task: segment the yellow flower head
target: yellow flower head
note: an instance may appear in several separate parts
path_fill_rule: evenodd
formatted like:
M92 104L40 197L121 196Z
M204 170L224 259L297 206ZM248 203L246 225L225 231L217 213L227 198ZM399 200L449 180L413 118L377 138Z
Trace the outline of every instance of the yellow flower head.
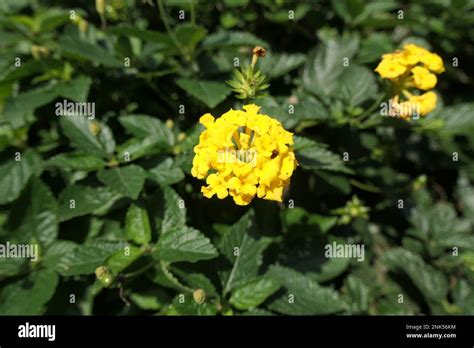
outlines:
M399 117L407 120L414 116L424 116L433 110L436 106L437 98L435 92L428 92L421 95L419 91L412 94L409 89L415 88L422 91L427 91L433 89L437 83L437 78L435 74L439 74L445 71L442 59L436 54L414 44L406 44L402 50L382 55L382 59L375 70L382 78L390 80L394 87L395 92L391 99L393 106L390 115Z
M421 116L423 116L434 110L436 106L437 98L436 94L433 92L427 92L423 94L418 96L412 96L409 100L409 102L417 104L419 108L419 112Z
M399 77L407 71L407 66L405 58L398 52L383 55L382 61L380 62L375 71L379 73L382 78L392 79Z
M424 116L435 109L437 101L437 95L433 92L430 91L418 96L414 95L410 96L406 101L399 103L394 103L394 107L397 114L400 118L407 120L416 115L419 116Z
M205 197L210 198L216 195L220 199L225 199L229 194L237 205L248 205L255 196L265 199L281 202L283 190L289 183L292 174L297 165L296 159L293 150L293 134L285 130L280 122L266 115L258 113L260 108L256 104L244 105L244 110L230 110L217 119L210 114L205 114L199 119L206 129L200 134L199 143L194 149L195 155L191 172L193 176L199 179L206 179L207 186L202 186L201 191Z
M414 86L422 90L428 90L434 88L437 82L437 78L435 74L432 73L427 69L423 67L419 66L415 66L411 71L413 78Z

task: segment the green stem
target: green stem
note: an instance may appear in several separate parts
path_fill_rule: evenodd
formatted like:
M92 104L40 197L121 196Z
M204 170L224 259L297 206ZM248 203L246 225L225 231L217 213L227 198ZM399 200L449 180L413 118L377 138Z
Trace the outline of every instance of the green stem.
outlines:
M175 33L172 31L168 21L168 18L164 10L163 1L164 0L157 0L157 2L159 10L160 17L164 24L165 28L174 44L178 50L188 61L191 60L190 56L187 54L177 39Z
M195 16L195 11L194 0L191 0L190 13L191 11L191 22L194 27L196 25Z
M127 278L131 278L141 274L148 270L150 268L155 264L155 261L152 262L146 265L140 269L136 271L128 273L123 275L123 277L127 279Z
M354 179L350 179L349 181L353 186L358 187L358 188L369 192L378 193L380 192L380 189L374 186L362 183Z
M358 116L358 120L361 121L367 117L370 116L373 111L379 106L382 101L388 97L385 93L382 93L380 98L377 99L365 112Z
M147 79L149 78L160 77L171 74L179 73L180 70L176 68L171 68L169 69L165 69L160 71L150 72L143 73L139 72L135 75L138 77Z
M106 26L106 20L104 15L102 14L100 14L101 28L103 30L105 30Z

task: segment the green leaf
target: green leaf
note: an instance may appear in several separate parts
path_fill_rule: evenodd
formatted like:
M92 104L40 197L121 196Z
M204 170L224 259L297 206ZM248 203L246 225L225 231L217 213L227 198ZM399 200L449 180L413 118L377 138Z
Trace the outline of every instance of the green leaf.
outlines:
M326 41L310 54L303 70L302 80L303 86L307 91L323 98L334 95L337 91L339 84L339 80L345 69L343 64L345 58L350 60L357 51L359 42L358 38L354 36L345 36L338 39L330 39Z
M43 313L45 309L44 306L48 303L55 293L59 278L55 271L47 270L41 270L30 274L26 277L19 280L4 287L1 293L0 300L0 312L3 315L38 315Z
M279 9L274 9L271 11L265 11L264 14L265 18L268 18L270 21L278 23L284 23L288 22L289 18L289 11L283 7ZM292 6L292 14L291 21L298 21L304 17L311 9L310 3L295 3L296 8Z
M18 128L30 123L34 120L34 110L39 107L48 104L56 98L58 94L56 89L51 86L44 87L41 87L21 93L16 96L9 96L6 100L3 112L3 121L8 123L14 128Z
M31 178L28 188L13 207L11 211L9 223L11 230L15 231L15 235L25 242L29 241L33 238L40 242L44 247L50 244L56 239L58 232L58 205L56 200L47 186L38 178Z
M369 302L370 292L369 287L367 287L361 279L353 275L349 275L346 280L346 285L349 308L350 312L354 314L363 314L367 312L369 308Z
M358 106L367 100L374 98L377 92L377 87L373 73L368 69L364 67L356 65L351 65L343 71L340 77L338 89L338 97L351 107Z
M442 273L434 268L433 266L426 264L420 256L402 248L396 248L385 252L384 257L385 262L390 270L395 271L400 270L407 274L417 288L427 299L437 302L445 300L448 290L448 282Z
M163 160L156 166L147 172L149 178L156 181L161 185L165 186L170 185L177 183L181 181L185 178L184 172L182 170L179 166L175 164L175 162L172 158L168 157Z
M319 262L315 260L313 261L320 264L320 268L316 271L307 273L307 276L319 283L326 282L336 278L345 272L348 268L351 260L348 258L324 258L326 259Z
M363 0L348 0L342 1L332 0L331 3L333 8L338 15L347 22L352 23L356 21L354 20L364 12L365 4Z
M59 213L60 221L65 221L75 217L86 215L106 206L110 205L122 196L113 192L109 188L103 187L93 187L76 184L66 188L61 194L59 200Z
M54 83L18 94L17 96L11 96L6 99L3 116L3 119L7 122L14 128L18 128L34 121L34 110L51 102L59 96L65 97L77 102L85 102L92 80L88 77L80 76L77 78L66 82Z
M129 156L130 160L135 160L145 156L149 157L160 153L166 152L169 148L169 147L159 140L155 139L151 137L143 138L142 139L132 138L128 141L118 147L117 152L118 153L117 157L121 160Z
M229 8L236 7L245 7L248 5L249 1L250 0L225 0L223 1L226 7L231 7Z
M186 209L184 205L184 201L173 189L168 186L163 188L164 192L164 200L165 204L164 215L163 220L161 226L161 233L164 234L171 230L185 226L186 222Z
M465 135L471 135L474 130L474 103L462 103L455 105L451 106L441 109L436 115L436 119L443 120L443 126L440 130L441 134L452 135L458 134Z
M469 233L473 230L468 220L458 218L456 210L451 204L444 202L439 202L433 205L429 200L426 204L422 203L423 196L428 194L426 191L419 191L413 194L418 204L414 208L410 209L409 215L409 219L413 227L408 230L408 234L424 242L431 255L441 255L447 248L451 249L455 246L459 248L465 248L470 249L474 247L474 237Z
M31 60L24 62L19 67L12 65L8 68L8 67L0 72L1 79L5 82L8 81L17 81L21 80L26 77L31 76L40 72L41 72L45 65L50 65L57 64L57 62L49 60L44 61L44 60L40 61L36 60ZM0 32L0 39L4 39L4 32Z
M132 293L130 296L131 301L137 306L142 309L156 311L164 307L168 302L168 296L164 292L159 289L155 289L152 291L148 291L150 292L145 294L139 293Z
M193 298L191 294L186 294L185 292L183 301L180 295L175 297L169 309L170 312L164 312L165 315L185 315L189 316L194 315L207 316L216 315L217 311L216 304L212 303L205 302L201 304L196 303Z
M286 289L286 293L276 299L269 304L267 308L280 313L290 315L323 315L341 312L346 308L346 304L339 296L337 292L330 288L320 286L319 284L307 277L293 270L279 266L271 266L266 276L273 278Z
M302 123L307 122L313 125L323 121L329 117L329 113L325 106L321 102L311 95L304 93L291 97L295 100L290 100L291 98L277 101L274 97L268 96L260 99L259 104L261 107L261 112L276 118L282 123L285 129L289 129L297 127ZM289 108L290 105L292 109Z
M23 153L19 153L21 157L17 158L21 160L16 161L16 154L14 159L10 160L0 165L0 177L2 178L0 182L0 205L3 204L9 203L17 199L31 177L40 174L42 170L41 158L32 150L27 150Z
M295 207L291 209L287 209L282 211L282 223L286 228L290 228L294 231L296 227L305 231L310 226L312 231L315 227L318 232L323 234L327 233L337 222L337 217L331 216L325 216L317 214L312 213L308 213L304 208L299 207Z
M250 235L254 226L254 212L251 210L237 222L231 228L223 237L219 246L222 253L231 263L232 266L230 271L224 275L223 284L224 290L224 294L228 293L235 288L244 284L249 280L256 276L262 263L263 256L263 252L271 242L266 238L255 239Z
M265 61L262 64L261 68L262 72L270 78L276 78L286 74L291 71L297 68L304 63L305 59L305 55L297 53L298 54L288 54L284 53L280 54L271 52L265 57Z
M66 276L81 275L92 274L95 272L96 268L105 264L106 259L116 252L120 250L123 254L123 250L127 244L123 242L100 240L92 240L76 247L73 251L66 254L60 259L56 267L56 269L61 275Z
M51 31L65 24L70 21L70 15L66 12L59 9L52 8L43 12L39 12L36 16L35 20L39 23L38 26L38 32L46 32Z
M119 121L124 128L129 132L135 136L139 138L150 138L161 144L165 145L170 146L174 145L175 141L174 136L172 132L162 121L157 118L146 115L137 114L135 115L128 115L119 117Z
M190 273L193 271L189 269L184 269L182 270L176 267L173 267L173 273L177 275L181 279L182 279L187 286L193 289L202 289L205 293L207 298L214 296L219 297L215 287L211 281L203 274L199 273Z
M75 171L84 171L88 172L97 170L101 169L105 167L107 163L101 158L96 156L86 154L76 153L61 153L49 159L45 164L45 168L52 168L68 170Z
M318 143L306 138L295 136L295 143L296 157L299 163L303 168L316 171L331 171L352 174L352 170L346 167L342 159L342 156L336 154L326 149L326 145Z
M90 121L85 117L68 117L64 116L59 120L63 131L66 136L75 147L85 153L103 157L107 155L103 145L102 145L97 137L92 133L91 128L94 121Z
M271 316L276 315L272 312L264 309L259 308L255 308L248 311L242 313L241 315L246 316Z
M169 263L162 261L158 261L154 266L153 282L157 284L161 287L165 287L174 290L183 291L183 286L179 281L169 269L170 265Z
M188 227L181 227L167 232L161 235L156 246L155 256L162 261L171 262L177 262L181 261L194 262L201 260L206 260L214 258L218 255L217 251L208 238L207 238L198 230Z
M144 207L135 203L132 203L129 208L126 215L125 222L125 230L127 239L141 245L146 244L151 240L151 229L147 211Z
M127 166L103 170L99 171L97 175L98 179L112 190L125 196L133 199L137 199L143 187L146 176L145 171L140 167L132 164Z
M203 40L206 36L207 30L203 27L194 25L190 23L183 23L175 27L175 32L176 38L181 45L181 46L186 48L187 50L192 52L196 48L197 44Z
M26 259L22 258L10 258L0 257L0 280L3 280L3 278L14 276L22 272L26 267L28 261Z
M69 56L83 60L87 60L91 62L95 65L99 65L100 64L106 67L114 67L116 68L123 67L123 64L108 50L96 44L93 44L89 42L63 35L59 40L58 44L62 52Z
M85 76L80 76L76 78L69 81L64 82L58 85L57 85L56 89L58 94L65 98L72 100L76 102L86 102L89 92L92 81L91 77Z
M176 81L177 85L194 97L202 102L210 108L213 108L222 102L231 92L231 91L225 83L184 78L181 78Z
M279 283L274 280L275 279L262 277L263 278L258 278L234 290L230 298L229 302L237 309L242 310L252 309L258 306L264 302L267 298L277 291L280 287Z
M471 223L474 227L474 186L470 185L468 180L465 175L461 175L458 179L457 186L457 196L461 204L463 214Z
M219 32L212 33L206 36L206 37L202 43L202 47L205 49L212 49L217 48L237 46L238 47L243 46L250 47L259 45L265 47L270 47L270 45L265 41L248 32L226 31L217 31Z
M105 153L109 156L113 154L115 149L116 144L115 141L112 131L106 124L101 124L100 127L100 131L98 135L98 139L104 149Z
M361 64L366 63L370 63L379 61L383 54L389 52L394 51L395 48L391 38L388 34L384 33L379 33L375 32L363 40L360 48L357 54L357 62Z
M161 32L141 29L134 27L117 26L115 27L109 27L107 30L108 33L121 36L129 37L133 37L156 44L158 49L163 50L168 50L174 46L172 41L169 35Z
M321 229L313 224L298 223L290 225L287 231L288 235L306 239L304 243L291 243L289 240L286 244L285 251L280 254L280 261L286 266L303 273L308 277L319 283L326 282L336 278L345 272L350 265L351 259L347 257L325 257L326 246L334 242L341 244L345 242L330 235L325 235Z
M73 252L77 247L77 243L67 240L56 240L47 248L44 254L41 259L41 265L49 269L55 270L60 260L66 255Z
M118 250L107 259L105 263L107 267L111 270L113 274L118 274L124 270L139 258L143 254L143 250L141 248L134 246L128 245L122 250Z

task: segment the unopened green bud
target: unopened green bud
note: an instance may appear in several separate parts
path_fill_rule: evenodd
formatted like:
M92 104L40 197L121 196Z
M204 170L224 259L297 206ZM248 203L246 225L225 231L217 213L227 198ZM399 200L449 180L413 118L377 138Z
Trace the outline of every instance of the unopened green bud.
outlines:
M206 298L205 293L206 292L202 289L196 289L193 293L193 298L196 303L200 304L204 303Z
M106 0L96 0L95 4L97 12L101 15L104 15L105 11L106 4Z
M97 278L101 283L103 286L107 288L112 286L115 280L115 276L113 274L110 269L104 266L100 266L95 270L95 274Z

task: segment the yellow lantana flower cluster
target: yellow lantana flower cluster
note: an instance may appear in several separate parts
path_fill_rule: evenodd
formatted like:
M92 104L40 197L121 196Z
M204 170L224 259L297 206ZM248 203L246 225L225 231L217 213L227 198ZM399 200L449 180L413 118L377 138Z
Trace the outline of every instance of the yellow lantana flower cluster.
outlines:
M210 198L215 195L220 199L224 199L229 195L233 197L234 202L239 205L248 205L255 196L268 200L281 201L284 188L288 185L297 163L292 146L294 142L292 133L285 130L279 121L263 114L259 114L260 107L254 104L243 106L244 110L230 110L217 119L208 113L200 117L200 122L206 129L200 134L199 144L194 147L195 156L193 160L192 175L199 179L206 179L207 186L202 186L201 191L205 197Z
M406 44L401 51L397 51L383 55L382 59L375 70L382 78L390 80L395 88L395 96L390 100L392 116L397 116L404 119L408 119L415 115L420 116L424 116L430 112L436 107L437 97L435 93L429 90L434 88L437 83L437 75L445 71L443 62L440 56L414 44ZM429 91L422 94L412 94L408 89L415 88L422 91Z

